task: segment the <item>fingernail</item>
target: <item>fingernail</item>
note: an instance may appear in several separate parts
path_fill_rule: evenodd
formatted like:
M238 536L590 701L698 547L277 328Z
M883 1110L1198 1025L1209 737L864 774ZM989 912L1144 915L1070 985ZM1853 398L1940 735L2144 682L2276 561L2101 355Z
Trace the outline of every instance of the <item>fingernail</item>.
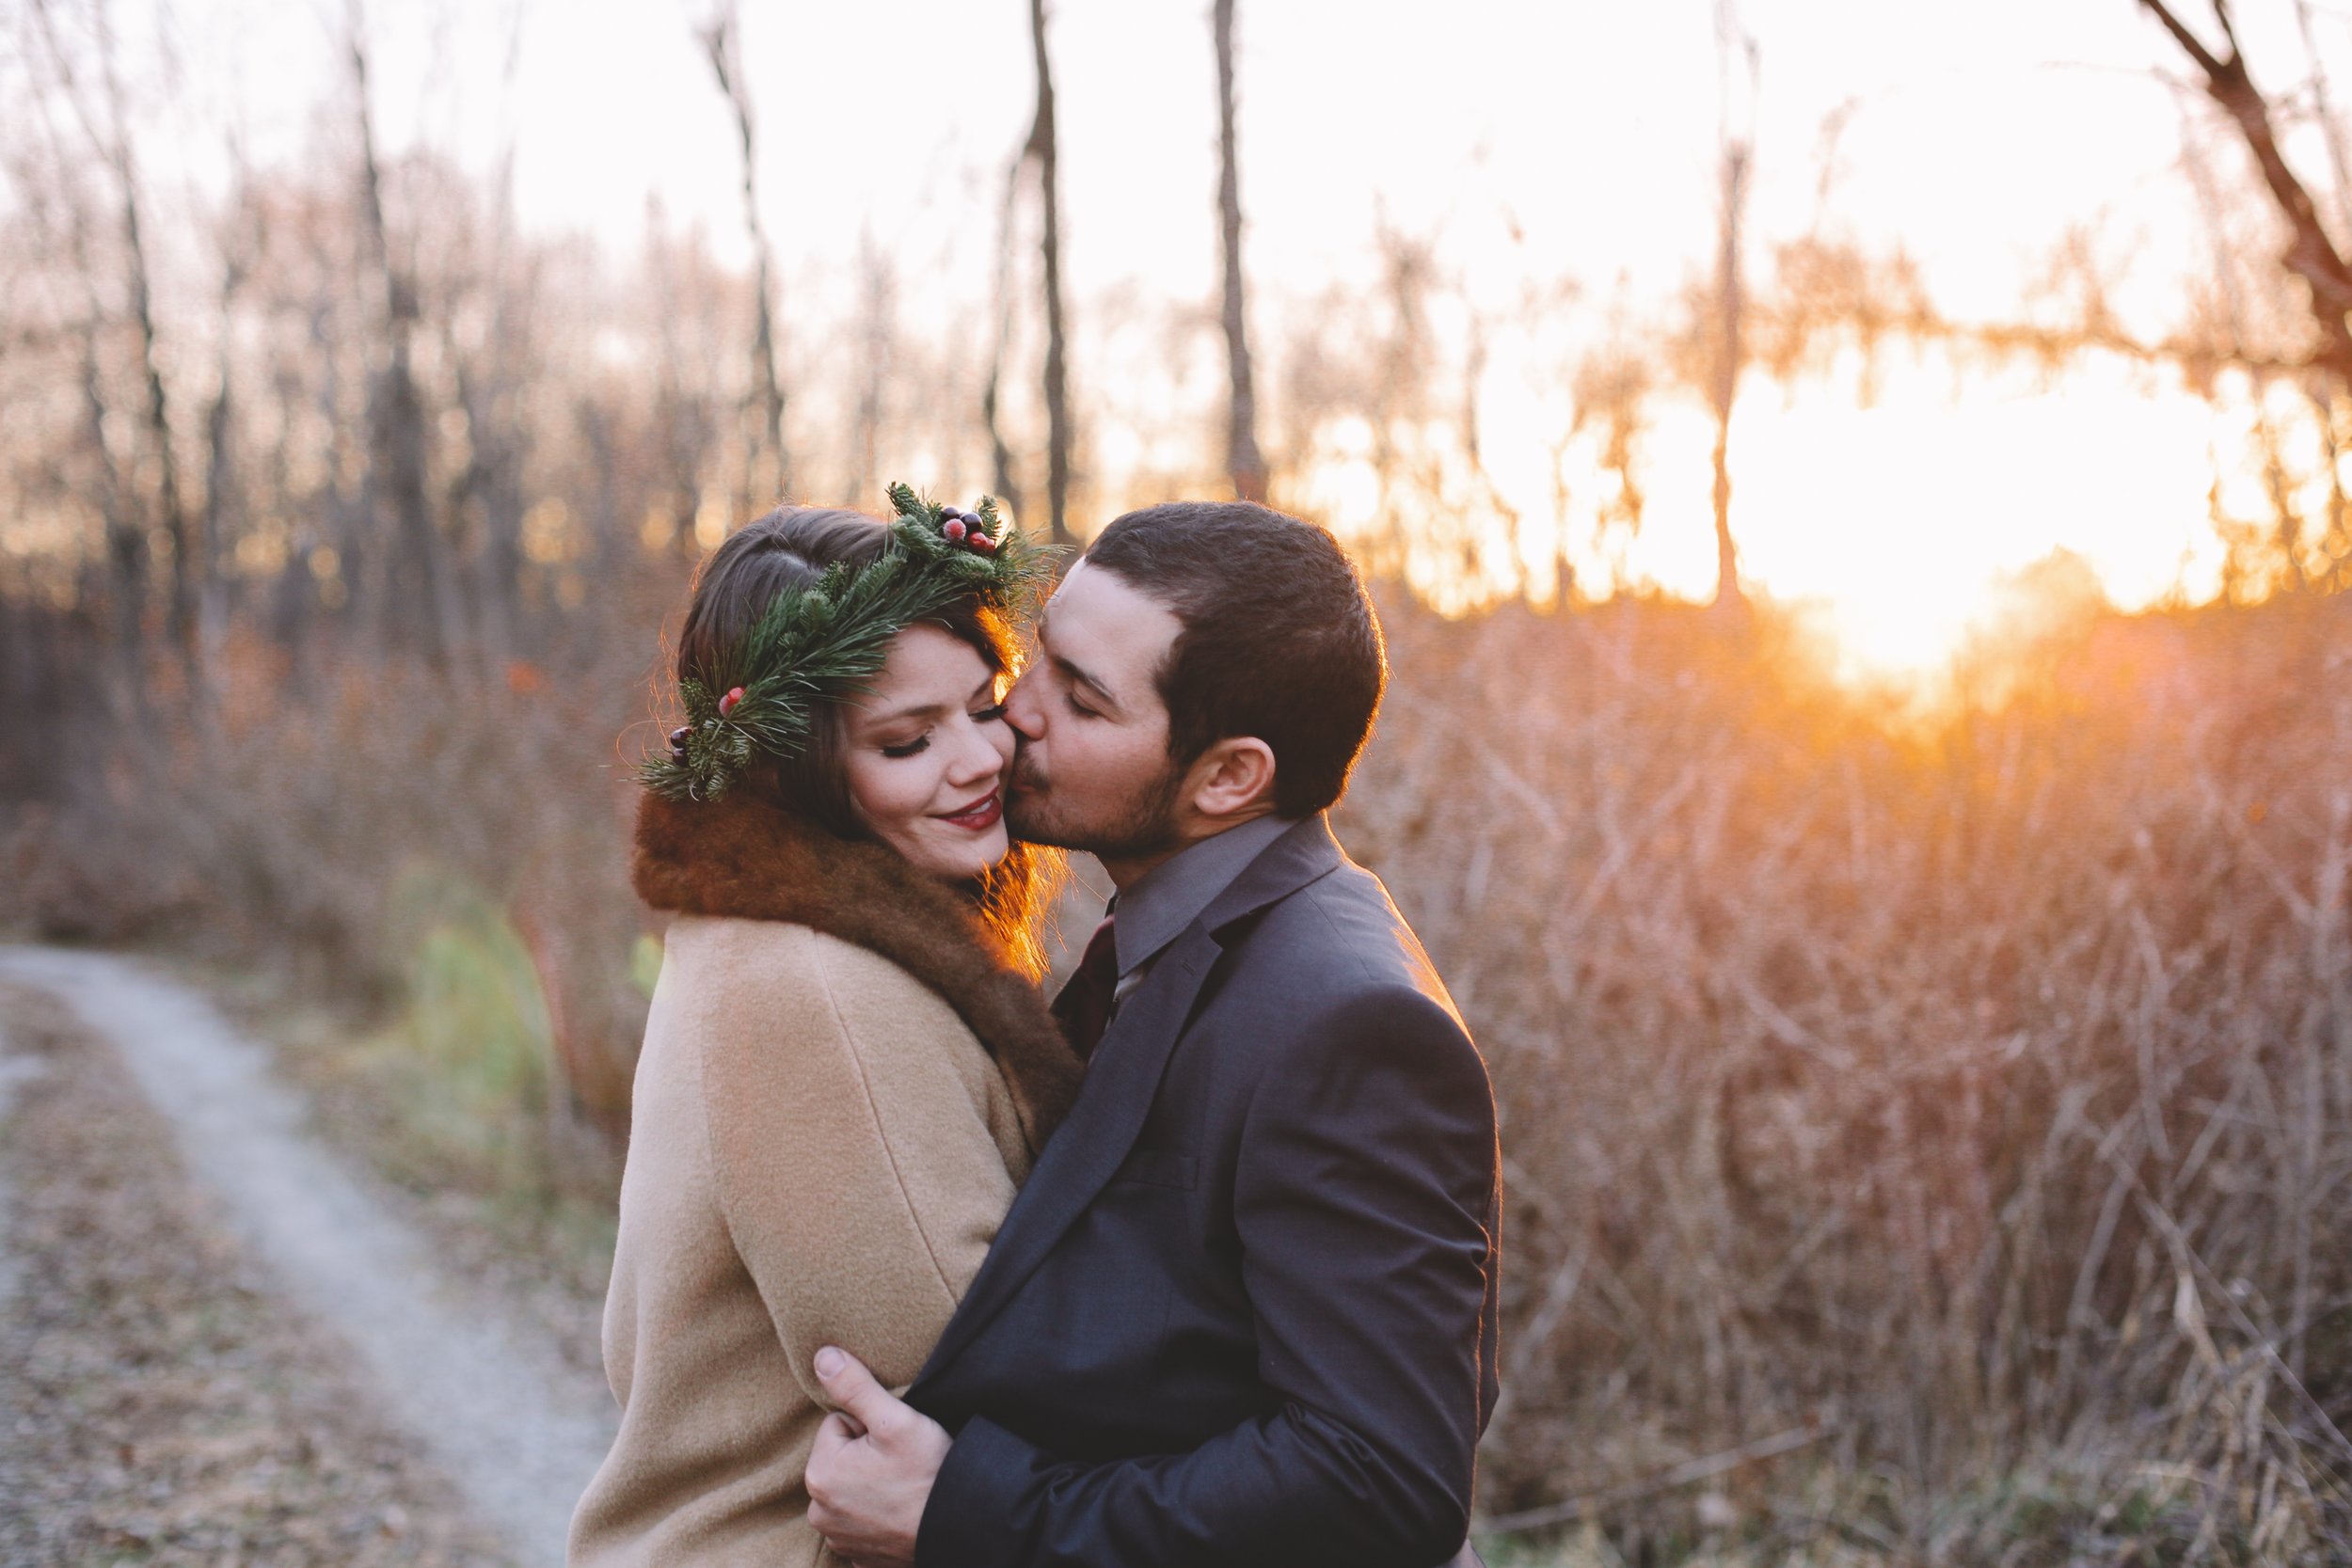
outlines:
M835 1348L829 1346L819 1349L815 1357L815 1367L818 1373L824 1377L832 1376L840 1370L845 1361L844 1354Z

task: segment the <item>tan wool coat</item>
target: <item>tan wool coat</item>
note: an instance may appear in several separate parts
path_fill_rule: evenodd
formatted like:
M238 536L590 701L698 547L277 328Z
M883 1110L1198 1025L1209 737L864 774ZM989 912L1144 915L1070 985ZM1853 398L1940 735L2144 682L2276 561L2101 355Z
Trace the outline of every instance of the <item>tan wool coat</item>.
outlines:
M791 1568L833 1560L805 1520L804 1465L823 1411L811 1358L826 1343L850 1350L894 1388L913 1381L973 1276L1038 1147L1074 1092L1077 1069L1036 991L961 895L878 846L846 844L801 818L748 800L674 803L648 795L640 812L635 882L649 904L675 911L638 1067L615 1257L604 1323L604 1362L623 1416L616 1442L576 1511L568 1550L573 1568L648 1568L700 1564Z

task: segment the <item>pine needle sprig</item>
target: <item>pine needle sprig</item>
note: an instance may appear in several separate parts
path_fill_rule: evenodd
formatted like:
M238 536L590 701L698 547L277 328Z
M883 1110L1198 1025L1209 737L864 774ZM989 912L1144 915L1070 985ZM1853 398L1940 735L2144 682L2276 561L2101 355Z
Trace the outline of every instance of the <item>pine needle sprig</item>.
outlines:
M968 514L930 501L901 483L887 491L896 514L882 554L863 566L835 562L814 582L786 589L719 666L680 680L679 696L687 722L675 736L669 754L649 757L638 770L644 786L673 800L715 800L757 752L788 759L807 744L820 703L849 700L866 689L883 668L890 641L900 631L975 595L1008 612L1023 613L1050 575L1048 560L1017 528L1006 525L990 497Z

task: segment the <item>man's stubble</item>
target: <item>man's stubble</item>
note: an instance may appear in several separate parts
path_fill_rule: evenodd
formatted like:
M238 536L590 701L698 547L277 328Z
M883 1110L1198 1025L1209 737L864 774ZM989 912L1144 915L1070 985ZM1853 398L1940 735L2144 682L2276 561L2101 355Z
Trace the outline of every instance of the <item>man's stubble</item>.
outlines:
M1006 803L1006 821L1011 836L1022 841L1088 852L1107 860L1138 860L1162 854L1177 846L1176 803L1185 770L1170 761L1158 776L1096 813L1073 810L1068 797L1057 800L1049 781L1041 788L1025 751L1017 753Z

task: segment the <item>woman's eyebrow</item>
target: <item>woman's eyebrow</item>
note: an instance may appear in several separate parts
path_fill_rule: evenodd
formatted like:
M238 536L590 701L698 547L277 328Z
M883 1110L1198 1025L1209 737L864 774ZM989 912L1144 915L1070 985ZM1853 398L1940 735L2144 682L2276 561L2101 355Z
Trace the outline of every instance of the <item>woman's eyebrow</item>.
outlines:
M943 716L951 705L938 703L930 703L877 713L865 711L860 728L872 729L905 721L921 720L927 721Z

